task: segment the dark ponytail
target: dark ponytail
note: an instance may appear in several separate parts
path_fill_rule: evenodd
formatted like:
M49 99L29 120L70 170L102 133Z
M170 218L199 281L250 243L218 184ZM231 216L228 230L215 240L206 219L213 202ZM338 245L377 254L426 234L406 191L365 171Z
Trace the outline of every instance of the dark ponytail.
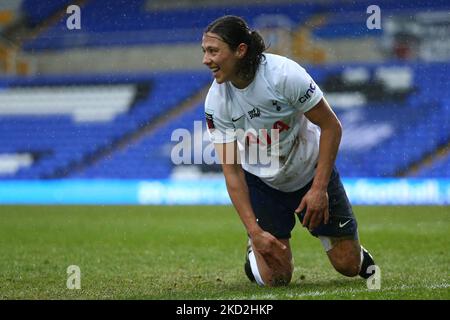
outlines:
M246 22L241 18L236 16L226 15L214 21L205 29L204 33L210 32L218 35L222 38L224 42L228 44L231 50L235 51L239 45L239 44L244 43L248 46L247 52L243 59L240 60L238 67L238 76L245 80L249 80L253 79L264 56L263 53L267 49L263 39L257 31L251 31Z

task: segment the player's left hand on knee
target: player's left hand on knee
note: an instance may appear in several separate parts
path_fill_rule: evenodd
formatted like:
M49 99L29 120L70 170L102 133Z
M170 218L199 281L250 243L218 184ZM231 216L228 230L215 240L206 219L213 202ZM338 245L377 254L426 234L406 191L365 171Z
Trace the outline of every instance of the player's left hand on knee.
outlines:
M311 231L322 223L322 220L326 225L329 221L328 200L328 196L327 192L316 191L312 189L310 189L303 198L299 206L295 211L297 214L301 212L306 208L306 212L303 218L302 225L307 228Z

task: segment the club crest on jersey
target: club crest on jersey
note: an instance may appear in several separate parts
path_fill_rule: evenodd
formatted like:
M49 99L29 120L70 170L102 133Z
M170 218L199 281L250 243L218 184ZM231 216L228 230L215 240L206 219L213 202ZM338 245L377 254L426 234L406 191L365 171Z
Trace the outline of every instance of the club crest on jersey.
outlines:
M272 100L272 104L275 108L276 106L276 110L279 111L281 110L281 106L278 105L278 101L274 100Z
M260 117L261 113L260 114L260 109L256 107L255 107L250 111L248 113L250 117L250 119L252 119L256 117Z
M306 91L305 95L301 96L299 100L300 103L305 103L314 93L316 89L316 86L312 80L309 87L310 88Z

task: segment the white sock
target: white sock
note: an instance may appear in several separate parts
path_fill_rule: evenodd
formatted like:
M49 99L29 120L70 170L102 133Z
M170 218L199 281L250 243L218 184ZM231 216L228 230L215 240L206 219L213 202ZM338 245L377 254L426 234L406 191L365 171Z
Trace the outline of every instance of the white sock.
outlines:
M363 249L361 245L360 252L360 266L359 268L361 272L361 268L363 263L364 258Z
M258 285L263 286L265 285L259 272L257 265L256 258L254 254L253 250L249 252L249 259L252 272Z

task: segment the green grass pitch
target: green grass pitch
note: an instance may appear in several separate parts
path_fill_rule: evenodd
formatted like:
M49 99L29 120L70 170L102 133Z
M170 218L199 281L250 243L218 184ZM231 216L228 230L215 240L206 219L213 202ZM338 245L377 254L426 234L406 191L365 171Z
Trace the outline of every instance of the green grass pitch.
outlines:
M227 206L0 206L0 299L268 299L449 299L450 233L450 207L355 207L362 244L371 251L381 270L381 290L368 290L365 280L359 278L347 278L334 271L325 254L319 241L297 224L291 241L295 263L293 281L289 286L276 288L259 287L247 280L243 271L246 241L245 231L234 209ZM66 285L68 265L78 265L81 271L81 290L69 290Z

